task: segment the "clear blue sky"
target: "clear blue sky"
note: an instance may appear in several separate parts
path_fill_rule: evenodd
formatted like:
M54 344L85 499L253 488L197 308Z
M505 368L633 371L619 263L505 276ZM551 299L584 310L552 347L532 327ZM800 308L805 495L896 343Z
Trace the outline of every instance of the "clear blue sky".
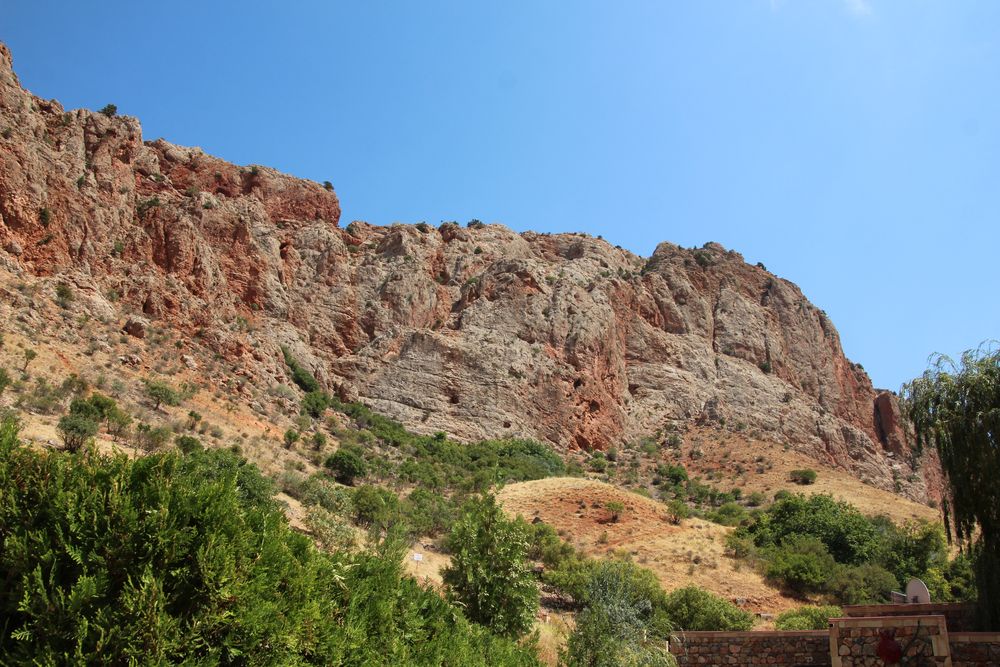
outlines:
M1000 334L997 262L1000 231L1000 2L838 0L551 1L181 2L0 0L0 38L11 46L22 83L38 95L96 109L109 102L142 120L146 136L196 146L235 162L265 164L305 177L334 182L345 217L378 223L481 219L523 230L590 232L647 256L661 239L691 247L715 240L795 282L838 325L847 355L866 366L876 385L892 388L923 371L930 352L956 353Z

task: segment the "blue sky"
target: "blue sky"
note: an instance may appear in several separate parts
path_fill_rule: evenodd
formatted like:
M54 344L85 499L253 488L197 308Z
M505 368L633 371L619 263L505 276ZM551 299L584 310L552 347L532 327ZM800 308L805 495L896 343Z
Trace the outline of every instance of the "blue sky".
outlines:
M109 102L142 120L146 139L165 137L243 164L261 163L336 186L347 222L355 218L377 223L481 219L523 230L588 232L647 256L662 239L690 247L715 240L796 283L838 326L847 355L865 366L876 385L893 389L924 370L929 353L957 353L1000 335L997 265L1000 223L1000 2L844 0L709 0L637 2L510 0L503 2L129 2L107 0L97 3L1 0L0 40L9 43L23 84L40 96L95 109Z

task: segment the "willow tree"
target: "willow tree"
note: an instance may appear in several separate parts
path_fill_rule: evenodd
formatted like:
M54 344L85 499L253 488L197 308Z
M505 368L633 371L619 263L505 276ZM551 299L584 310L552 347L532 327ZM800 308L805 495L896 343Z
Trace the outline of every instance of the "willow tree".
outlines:
M1000 629L1000 349L982 348L964 353L959 366L947 357L939 356L921 377L904 386L904 400L907 412L915 427L918 447L933 446L937 449L951 492L951 502L943 505L946 524L962 546L974 552L981 622L991 629Z

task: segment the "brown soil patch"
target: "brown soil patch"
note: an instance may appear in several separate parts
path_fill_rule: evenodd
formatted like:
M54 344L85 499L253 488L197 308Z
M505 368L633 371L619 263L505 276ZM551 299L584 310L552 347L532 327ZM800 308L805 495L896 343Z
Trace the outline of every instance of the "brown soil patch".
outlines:
M724 555L724 539L732 529L696 519L686 520L680 526L671 524L664 506L659 502L603 483L581 478L553 478L509 485L498 496L508 513L522 516L529 521L536 517L556 528L562 537L585 554L595 557L605 557L623 552L654 572L667 592L693 583L739 604L750 611L761 613L777 613L803 604L766 584L760 575L743 564ZM611 502L620 502L626 508L616 523L606 505Z

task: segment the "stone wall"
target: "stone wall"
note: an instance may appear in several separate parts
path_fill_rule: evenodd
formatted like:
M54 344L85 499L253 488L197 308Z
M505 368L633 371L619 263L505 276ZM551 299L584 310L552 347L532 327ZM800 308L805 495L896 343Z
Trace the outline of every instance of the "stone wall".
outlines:
M1000 633L980 632L955 632L949 634L949 642L953 667L980 667L1000 665Z
M918 604L911 603L907 604L890 604L845 606L842 613L847 617L867 617L941 615L946 618L948 629L952 632L970 632L977 629L974 625L975 618L973 605L960 603L934 603Z
M815 631L775 632L694 632L680 633L670 644L670 651L677 659L679 665L731 665L735 667L766 665L784 665L794 667L831 665L829 635L826 630Z
M901 655L909 658L908 667L952 667L948 633L945 616L902 616L839 618L830 620L829 645L832 667L880 667L886 664L879 655L879 646L887 642L892 643L902 651Z

